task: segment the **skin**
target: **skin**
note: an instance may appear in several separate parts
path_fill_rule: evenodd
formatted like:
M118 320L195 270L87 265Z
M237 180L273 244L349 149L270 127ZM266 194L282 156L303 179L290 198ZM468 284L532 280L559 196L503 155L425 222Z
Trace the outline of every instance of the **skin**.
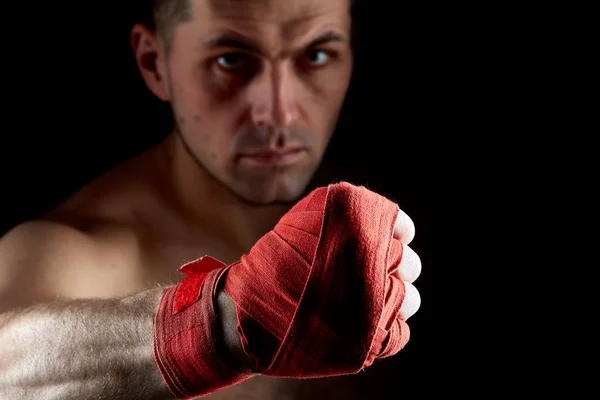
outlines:
M275 0L238 1L193 0L193 20L174 27L169 54L164 40L140 24L131 30L131 44L141 74L151 92L172 105L177 124L161 144L111 170L70 197L42 219L21 224L0 239L0 398L93 398L162 399L171 398L154 363L152 351L152 321L164 289L184 278L176 269L184 263L208 254L228 264L240 259L304 193L319 165L334 129L352 74L351 24L348 0ZM350 378L297 381L259 376L204 398L225 399L293 399L316 392L328 398L357 398ZM239 366L247 365L235 329L235 308L227 295L220 293L215 307L222 317L225 345ZM406 319L420 307L418 293L410 283L420 274L420 258L406 246L402 276L412 297L402 307ZM402 212L395 231L407 245L415 234L412 221Z
M320 2L315 0L285 2L257 1L246 3L213 0L194 2L193 21L179 24L174 28L169 53L165 52L166 43L142 26L136 26L133 31L133 45L141 72L149 89L159 98L172 104L178 127L179 138L187 147L193 159L214 178L242 201L264 205L296 201L303 192L319 164L333 132L348 87L352 69L352 53L350 45L350 20L347 1ZM264 157L248 157L269 150L281 152L288 155L278 164L264 164Z

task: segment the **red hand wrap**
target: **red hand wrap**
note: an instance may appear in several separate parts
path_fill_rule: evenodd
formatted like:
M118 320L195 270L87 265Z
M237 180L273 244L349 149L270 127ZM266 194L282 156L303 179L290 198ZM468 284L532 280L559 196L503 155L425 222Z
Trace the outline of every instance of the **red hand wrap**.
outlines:
M181 283L165 291L155 319L154 338L154 351L155 359L162 375L172 393L179 398L184 399L201 396L248 379L250 375L233 370L223 362L218 353L219 345L215 336L220 329L217 323L217 318L214 308L214 301L218 280L226 270L226 265L210 257L204 257L179 268L187 277Z
M275 228L259 240L247 255L229 267L208 256L185 265L180 270L188 275L180 284L166 291L155 320L155 359L170 390L180 399L203 395L248 379L251 375L233 371L219 358L218 346L213 335L219 330L213 304L219 279L225 279L223 289L235 301L238 317L238 329L244 350L255 363L254 372L283 377L319 377L355 373L372 364L375 359L392 355L404 347L409 337L408 325L397 316L405 294L403 282L393 275L401 260L403 247L392 235L398 211L397 205L384 197L361 187L342 183L314 190L284 215Z
M376 358L390 356L404 347L409 338L408 325L397 317L405 294L403 282L390 274L398 267L402 254L402 246L392 235L398 211L397 205L379 194L347 183L340 183L313 191L290 210L271 231L259 240L247 255L231 266L225 278L224 291L237 303L238 327L244 350L255 363L255 371L267 375L286 377L319 377L355 373L372 364Z

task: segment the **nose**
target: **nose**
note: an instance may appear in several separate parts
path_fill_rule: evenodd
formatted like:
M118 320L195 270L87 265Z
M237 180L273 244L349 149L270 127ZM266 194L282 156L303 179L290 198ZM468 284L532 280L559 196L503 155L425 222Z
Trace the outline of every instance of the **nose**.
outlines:
M265 126L277 128L282 128L289 127L298 117L298 89L293 72L283 65L276 65L264 69L260 75L256 76L249 89L249 98L251 110L251 115L253 123L258 126Z

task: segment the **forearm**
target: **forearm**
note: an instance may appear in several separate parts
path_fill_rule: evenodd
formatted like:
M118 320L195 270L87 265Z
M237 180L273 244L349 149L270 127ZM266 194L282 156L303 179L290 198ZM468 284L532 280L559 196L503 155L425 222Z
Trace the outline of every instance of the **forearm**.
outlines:
M80 300L48 303L36 305L24 310L0 316L0 398L21 399L82 399L168 399L172 397L165 385L154 361L153 348L153 320L164 289L154 289L124 299L104 300Z

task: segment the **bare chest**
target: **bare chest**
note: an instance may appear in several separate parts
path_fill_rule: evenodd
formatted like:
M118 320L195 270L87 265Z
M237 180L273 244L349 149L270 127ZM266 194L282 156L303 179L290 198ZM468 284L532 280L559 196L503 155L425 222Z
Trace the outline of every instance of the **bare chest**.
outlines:
M229 248L225 245L219 243L206 240L190 241L189 242L164 240L159 244L154 244L150 246L144 246L140 254L140 264L139 268L146 281L162 285L179 283L185 276L183 273L179 272L179 268L186 264L204 256L211 256L221 261L225 264L230 264L240 259L242 253Z

